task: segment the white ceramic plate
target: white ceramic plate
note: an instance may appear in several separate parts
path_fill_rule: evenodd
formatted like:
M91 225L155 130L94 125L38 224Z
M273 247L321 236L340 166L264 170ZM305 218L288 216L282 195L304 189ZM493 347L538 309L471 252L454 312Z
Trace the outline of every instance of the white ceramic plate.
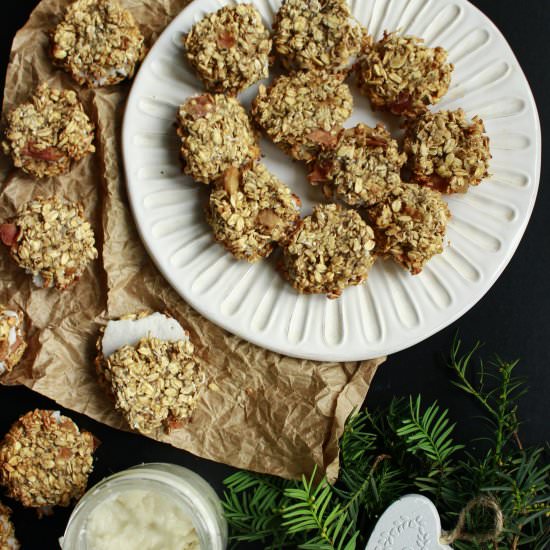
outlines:
M413 277L390 261L377 261L365 285L347 289L339 300L329 300L322 296L298 295L275 271L276 258L253 265L237 261L215 242L203 217L206 188L181 174L178 156L178 141L173 125L178 105L201 89L200 83L185 66L180 36L205 14L230 2L223 0L199 0L184 9L164 31L141 66L128 99L123 128L123 151L129 196L135 219L146 248L165 277L182 297L209 320L258 345L287 355L318 360L360 360L393 353L415 344L453 322L475 304L491 287L514 253L530 217L539 183L541 142L539 122L532 94L516 58L500 32L481 12L465 0L350 0L354 16L376 36L397 28L425 38L428 45L444 45L455 68L451 89L437 109L463 107L469 116L480 115L486 123L492 150L491 178L465 195L448 199L453 216L448 233L449 244L443 254L433 259L420 275ZM267 165L303 199L305 214L321 199L321 191L306 184L304 166L294 163L265 139L261 143ZM397 119L372 113L367 100L353 88L356 108L345 126L352 126L361 121L372 125L380 119L398 134ZM252 0L269 26L281 0ZM257 91L256 85L239 97L247 106Z

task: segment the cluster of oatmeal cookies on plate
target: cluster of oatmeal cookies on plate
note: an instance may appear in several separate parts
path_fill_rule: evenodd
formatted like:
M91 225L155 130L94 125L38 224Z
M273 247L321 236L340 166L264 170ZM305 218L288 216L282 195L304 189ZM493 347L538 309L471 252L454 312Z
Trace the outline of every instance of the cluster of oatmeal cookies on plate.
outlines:
M377 257L391 258L414 275L435 255L442 252L450 211L441 193L464 192L487 176L490 155L488 138L480 118L468 119L462 110L433 112L429 109L442 99L450 87L453 68L443 47L428 47L421 38L385 31L378 41L356 21L346 0L284 0L273 18L271 34L253 4L228 5L196 22L183 39L186 60L204 84L207 93L189 98L180 108L177 123L184 172L211 189L205 216L217 240L238 259L254 262L267 257L277 244L282 248L281 273L301 293L323 293L334 299L347 287L363 282ZM256 127L293 160L306 163L309 183L320 188L327 204L318 204L311 215L299 218L300 200L258 161L260 152ZM383 111L403 118L404 142L379 123L373 128L361 122L350 128L344 126L353 111L353 96L346 79L353 76L358 90L369 99L373 111ZM233 96L268 76L269 67L278 62L283 69L268 82L261 82L249 113Z

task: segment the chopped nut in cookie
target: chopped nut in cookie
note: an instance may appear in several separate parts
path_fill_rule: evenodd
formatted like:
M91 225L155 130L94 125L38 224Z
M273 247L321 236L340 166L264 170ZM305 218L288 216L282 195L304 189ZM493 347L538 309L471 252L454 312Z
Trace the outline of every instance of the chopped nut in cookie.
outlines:
M336 196L351 206L370 206L383 200L392 187L401 183L400 170L406 160L406 155L400 152L397 143L381 123L373 129L364 124L358 124L356 127L344 130L339 135L335 148L320 152L308 176L309 181L314 185L322 185L323 190L328 197Z
M188 334L175 319L159 313L142 313L110 321L97 341L98 355L95 362L101 386L108 390L115 402L115 406L123 415L131 428L145 434L156 434L162 429L167 433L184 425L193 414L200 391L205 384L206 378Z
M224 7L217 11L206 16L193 26L191 30L183 39L187 59L209 91L235 95L263 78L267 78L269 69L269 56L272 45L269 32L264 25L257 9L252 4L237 4Z
M295 159L310 161L314 159L321 150L335 147L343 123L351 114L353 106L353 99L348 86L344 82L344 74L333 74L323 71L310 71L287 75L281 75L267 88L260 84L259 92L252 105L252 114L258 125L262 127L272 141Z
M0 501L0 548L3 550L20 550L20 545L15 536L15 530L10 518L11 514L11 509L4 505Z
M184 172L199 182L207 184L221 177L225 170L231 166L240 166L260 157L260 151L257 141L257 135L252 126L249 116L237 99L220 94L204 94L189 98L179 109L177 120L177 132L181 139L180 154Z
M229 168L212 189L207 210L207 220L213 230L215 239L219 242L237 258L250 262L254 262L266 257L272 252L274 243L285 241L293 230L299 218L300 199L261 163L253 163L239 169L234 167Z
M24 325L24 315L22 311L18 309L16 310L0 305L0 376L11 371L21 359L24 352L27 346Z
M137 63L145 56L144 38L136 24L131 13L125 9L115 0L77 0L68 6L63 19L51 33L51 55L53 62L61 67L71 75L78 84L94 88L116 84L133 76Z
M14 423L0 444L0 483L5 489L8 496L18 501L24 506L38 508L53 506L68 506L72 501L81 497L85 491L89 475L93 467L93 453L99 443L91 433L79 430L78 426L69 418L61 415L58 411L36 409L24 415Z
M323 70L336 71L345 70L361 49L362 33L361 26L352 18L347 0L284 0L274 19L274 44L284 66L290 70Z
M84 111L83 107L74 91L50 88L45 82L38 86L30 100L14 108L7 116L7 125L2 143L3 152L12 158L14 165L36 178L51 177L68 172L74 162L78 161L94 151L94 126Z
M458 109L453 111L428 112L418 119L407 124L404 146L409 158L409 166L412 172L412 177L415 182L426 185L444 193L457 193L466 192L470 186L478 185L487 176L490 159L489 138L485 133L483 121L476 116L469 123L463 110Z
M450 212L440 193L429 188L410 183L405 183L392 189L387 198L381 203L367 209L367 216L376 236L377 252L382 256L392 258L403 267L408 270L414 275L420 273L425 264L435 255L442 253L446 231L447 223L451 216Z
M437 103L447 91L450 85L453 66L447 62L447 53L442 47L430 48L424 45L422 39L412 36L403 36L395 32L389 33L385 32L383 38L376 43L370 36L357 66L357 79L360 90L369 98L373 109L385 110L399 116L414 118L426 112L429 106Z
M4 244L9 247L12 258L18 265L32 275L35 286L48 288L54 286L58 289L64 290L80 278L91 261L97 258L98 253L95 247L94 233L89 222L85 219L82 205L53 197L46 199L42 198L34 200L24 205L15 217L0 226L0 235Z
M313 294L326 294L330 298L338 298L346 287L362 283L367 278L368 272L375 260L373 252L375 245L373 230L365 223L357 212L345 209L336 204L316 205L312 215L303 219L284 250L282 270L283 274L296 290L302 293Z

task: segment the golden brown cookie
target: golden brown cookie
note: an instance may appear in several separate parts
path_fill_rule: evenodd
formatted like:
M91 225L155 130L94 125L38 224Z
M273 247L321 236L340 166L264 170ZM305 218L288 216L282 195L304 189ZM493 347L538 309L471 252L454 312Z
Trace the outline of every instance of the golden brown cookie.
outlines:
M320 153L308 176L309 181L314 185L322 185L325 193L328 197L335 196L352 206L370 206L383 200L391 188L401 182L400 171L406 160L406 155L400 152L397 143L381 123L372 128L364 124L340 132L335 148Z
M183 39L187 59L208 91L235 95L263 78L267 78L269 70L269 56L272 44L269 32L264 25L257 9L252 4L237 4L227 6L207 15L193 26L189 33Z
M83 209L80 204L53 197L36 199L26 204L20 209L15 217L0 226L0 236L4 244L9 247L11 256L18 265L31 275L36 286L47 288L54 286L60 290L64 290L80 278L90 262L97 258L98 254L95 244L94 234L90 224L84 216Z
M240 166L260 157L260 151L257 141L257 137L247 113L237 99L220 94L205 94L189 98L179 109L177 121L177 132L181 139L180 154L184 173L193 177L196 181L207 184L217 179L231 166Z
M426 112L429 106L437 103L446 93L450 85L453 66L447 62L447 53L442 47L430 48L424 45L422 39L412 36L403 36L395 32L389 33L385 32L383 38L377 42L370 38L357 65L357 79L359 88L370 100L373 109L385 110L399 116L414 118Z
M476 186L489 175L488 169L491 156L489 146L489 138L485 133L483 121L476 117L470 122L461 108L454 111L440 111L436 113L427 113L418 119L410 122L407 126L404 143L405 150L409 156L409 166L412 172L412 177L415 182L426 185L444 193L457 193L466 192L470 186Z
M144 38L136 24L131 13L125 9L115 0L77 0L68 6L63 19L51 33L51 55L54 63L70 74L77 83L93 88L116 84L133 76L137 63L145 56Z
M12 309L6 306L0 305L0 376L5 373L9 373L17 364L20 360L27 346L24 324L24 315L22 311L18 309Z
M93 453L98 444L91 433L79 430L78 426L70 419L55 411L37 409L24 415L14 423L0 444L0 483L5 489L8 496L19 501L23 506L39 508L50 506L68 506L72 501L81 497L85 491L90 473L93 467Z
M336 204L316 205L312 215L303 219L284 250L282 273L298 292L309 294L326 294L330 298L338 298L346 287L362 283L367 278L368 272L376 259L372 252L375 246L373 230L365 223L357 212L345 209Z
M228 169L212 189L207 210L207 221L212 227L215 239L219 242L237 258L251 262L255 262L270 255L275 243L284 241L293 230L300 217L299 213L300 199L261 163L254 163L238 169L234 167Z
M284 0L273 22L275 48L284 66L291 70L319 70L340 71L346 69L355 56L360 52L363 32L360 25L352 18L347 0Z
M353 106L353 99L348 86L344 82L344 74L334 74L322 71L310 71L278 76L268 88L260 84L259 92L252 105L252 113L256 122L274 143L297 160L312 161L322 149L334 147L343 124L351 114Z
M429 188L410 183L405 183L393 188L385 200L367 210L367 216L375 234L377 246L376 250L382 256L392 258L403 267L408 270L414 275L420 273L425 264L434 256L443 252L447 223L451 216L450 212L440 193Z
M30 100L14 108L7 116L7 125L2 143L4 153L12 158L14 165L30 175L38 178L51 177L68 172L74 162L78 161L94 151L94 126L84 111L83 107L74 91L50 88L45 82L38 86Z

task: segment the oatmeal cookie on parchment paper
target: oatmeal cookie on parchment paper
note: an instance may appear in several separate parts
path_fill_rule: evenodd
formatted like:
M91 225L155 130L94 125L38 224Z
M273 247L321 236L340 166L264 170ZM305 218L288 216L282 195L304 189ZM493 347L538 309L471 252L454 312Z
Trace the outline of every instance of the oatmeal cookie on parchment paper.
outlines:
M226 6L215 12L208 14L195 24L183 40L187 60L199 77L208 91L235 95L260 80L268 77L269 67L269 57L272 45L270 34L264 25L260 13L252 4L237 4Z
M344 82L345 75L338 73L333 74L323 71L310 71L278 76L268 88L260 84L259 92L252 105L252 114L257 124L262 127L272 141L295 159L312 161L322 149L334 147L343 123L352 114L353 100L349 87Z
M335 196L352 206L370 206L383 200L391 188L401 182L400 171L406 160L406 154L400 153L397 141L389 133L381 123L374 128L359 123L356 127L344 130L340 134L334 148L320 153L308 176L308 180L314 185L322 185L325 195L329 197Z
M470 186L476 186L489 175L488 168L491 157L489 145L489 138L486 134L483 122L479 117L475 117L469 123L463 110L459 109L452 111L441 111L434 113L427 113L418 119L407 124L404 145L405 150L409 156L409 166L412 172L412 179L418 183L424 184L444 193L459 193L466 192Z
M356 211L345 209L336 204L316 205L312 215L303 219L284 250L282 273L298 292L309 294L326 294L330 298L338 298L346 287L362 283L367 278L368 272L375 260L373 253L375 245L373 230L367 225Z
M260 157L257 134L253 128L247 112L237 99L220 94L204 94L188 98L179 109L177 119L177 132L181 140L180 153L184 173L189 175L199 182L208 184L217 179L231 166L240 166Z
M77 83L94 88L116 84L133 76L137 63L142 60L145 54L144 38L129 11L125 9L115 0L77 0L68 6L63 19L51 33L51 56L54 63L70 74Z
M120 319L109 321L97 340L98 355L95 362L100 384L113 397L116 409L124 416L131 428L145 434L156 434L162 429L167 433L184 425L192 417L201 390L206 383L205 372L197 356L188 334L176 320L164 314L144 312L125 316Z
M51 198L39 198L23 205L16 215L6 223L0 225L0 235L4 244L9 247L13 260L28 273L32 274L34 284L39 287L49 288L53 286L63 291L81 277L89 263L98 257L93 230L84 216L82 205L58 198Z
M74 91L51 88L47 83L42 83L36 89L30 100L15 107L7 116L7 123L2 144L3 152L12 158L14 165L36 178L51 177L68 172L74 162L78 161L94 151L94 125L84 111L83 107Z
M36 409L25 414L14 423L0 444L0 483L5 489L8 496L17 500L24 506L38 508L45 508L53 506L68 506L72 501L81 497L86 489L89 475L93 468L93 454L99 443L90 432L79 430L78 426L69 418L61 415L58 411Z
M340 71L345 70L361 49L363 32L360 25L352 18L347 0L284 0L274 19L274 45L284 66L290 70L317 70Z
M376 236L376 250L379 255L392 258L404 268L410 271L414 275L420 273L427 262L434 256L443 252L447 223L451 216L449 209L439 192L413 183L405 183L392 189L385 201L367 209L367 216Z
M300 218L299 211L301 200L262 164L258 162L240 168L230 167L212 190L206 211L207 219L213 230L215 239L219 242L237 258L251 262L255 262L270 255L276 242L285 242Z
M447 53L442 47L430 48L424 45L422 39L412 36L403 36L395 32L391 33L385 32L382 39L376 42L370 37L356 67L358 87L369 98L373 109L385 110L399 116L414 118L426 112L429 106L437 103L446 93L450 85L453 65L447 62Z
M24 315L22 311L18 309L12 309L0 304L0 376L5 373L9 373L17 364L21 359L24 352L27 346L24 324Z
M10 519L11 509L0 502L0 548L4 550L20 550L20 545L15 536L15 531L12 523Z

